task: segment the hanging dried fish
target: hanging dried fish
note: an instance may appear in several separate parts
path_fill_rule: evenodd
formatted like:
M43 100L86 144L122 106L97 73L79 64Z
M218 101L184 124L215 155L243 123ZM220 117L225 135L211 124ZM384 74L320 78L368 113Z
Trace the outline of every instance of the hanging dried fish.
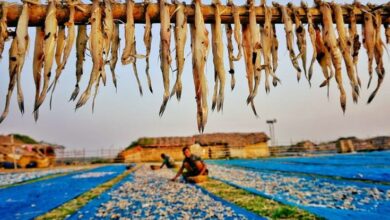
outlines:
M335 19L339 38L338 39L339 47L343 56L348 75L352 89L352 94L353 100L356 104L357 103L359 94L359 87L355 72L353 61L353 58L350 53L351 49L350 47L351 43L348 36L346 32L342 9L340 5L333 2L332 1L331 5Z
M249 10L249 26L251 34L251 46L253 50L252 60L254 67L254 87L249 96L247 99L247 104L248 104L254 99L257 94L258 88L260 83L261 71L261 48L260 31L256 21L256 13L254 4L254 0L247 0L247 2Z
M125 35L125 47L122 54L121 61L123 65L126 65L132 62L133 62L132 52L132 48L134 44L135 34L135 28L133 12L134 10L134 1L132 0L126 0L126 14Z
M215 8L215 23L211 24L212 40L212 44L213 60L215 71L215 80L214 93L212 101L212 109L213 111L217 105L217 111L223 110L224 94L226 74L224 66L224 61L223 57L224 53L223 49L222 32L222 27L220 14L221 14L220 6L221 4L220 0L213 0L213 4Z
M278 51L279 43L277 38L275 24L272 24L272 44L271 48L272 58L272 67L273 75L276 76L276 72L278 65ZM280 84L280 80L276 77L274 77L273 80L273 86L277 86L278 81Z
M374 21L375 26L376 40L375 44L374 53L376 64L376 68L375 68L377 75L378 79L376 88L375 89L371 94L369 98L367 103L371 103L373 99L374 99L382 84L384 79L385 73L385 71L383 63L383 54L385 46L383 41L381 37L382 37L381 31L382 21L381 11L377 10L376 12L375 10L375 23Z
M145 70L147 78L149 89L152 94L153 92L153 90L150 76L149 69L149 62L151 47L152 37L152 33L151 28L152 30L152 25L149 12L150 10L149 4L149 0L146 0L145 3L145 29L144 36L143 40L145 45L146 51L146 66Z
M233 90L235 86L235 78L234 74L235 72L234 68L233 49L234 51L233 44L233 30L231 24L225 24L226 33L227 39L227 47L229 63L229 73L231 76L231 90Z
M94 0L93 2L91 12L92 10L90 21L91 25L90 40L89 45L92 57L93 64L89 82L87 87L84 92L79 99L76 105L76 109L84 105L88 100L91 94L92 86L96 83L97 87L98 87L98 82L101 78L104 82L103 74L104 70L103 51L103 43L102 20L102 12L99 4L99 0ZM98 88L94 89L96 92Z
M233 1L232 0L228 0L227 5L228 7L229 5L232 9L233 18L234 26L234 37L237 44L237 49L238 51L236 56L233 56L234 61L238 61L241 59L242 55L242 44L241 29L241 25L238 7L234 5Z
M355 11L359 3L358 4L356 0L349 12L350 23L349 26L349 35L351 43L351 53L353 58L353 62L355 67L356 75L359 86L360 88L361 86L361 81L358 72L357 64L358 60L359 51L361 47L360 38L357 32L356 16L356 12Z
M132 62L132 66L134 74L135 75L139 90L141 97L143 94L143 92L140 80L139 81L139 77L136 65L137 58L136 56L132 59L134 59L134 62ZM136 41L134 36L134 44L132 48L132 54L137 54L136 47Z
M44 49L44 81L43 88L39 97L38 101L34 107L34 111L38 110L44 101L48 90L51 73L52 66L55 53L55 47L57 39L57 29L58 25L56 15L56 0L50 0L49 3L45 20L44 31L45 29L45 39L43 47Z
M105 55L105 61L109 60L108 59L110 49L112 40L112 36L114 31L114 22L112 8L112 3L110 3L114 0L104 0L103 3L104 10L103 25L103 55Z
M110 68L112 75L113 83L116 89L117 87L117 83L115 69L118 59L119 48L120 46L119 28L119 24L115 24L114 27L113 36L112 34L111 51L111 58L108 62L110 66Z
M1 2L0 5L1 9L0 26L0 59L2 59L2 55L4 48L5 42L7 41L8 37L7 22L8 4L10 3L5 2Z
M184 64L185 60L184 55L185 44L187 39L187 17L185 8L185 4L178 1L176 1L176 20L174 32L175 36L176 47L176 58L177 74L176 81L173 88L171 92L172 97L175 93L178 100L180 100L182 91L182 80L181 82L182 75L184 68Z
M341 65L342 56L340 51L338 47L338 42L337 42L335 30L333 28L332 11L329 4L324 2L320 2L320 11L322 14L323 27L324 35L323 37L325 45L330 52L332 60L333 65L335 69L335 75L339 90L340 90L340 102L343 112L345 112L346 106L346 97L342 79L342 69Z
M314 63L316 59L317 55L316 46L316 32L314 28L313 17L313 16L306 3L302 2L301 1L301 6L304 10L305 11L308 25L308 31L312 45L313 53L309 68L307 77L309 82L309 84L311 84L311 80L313 73L313 69Z
M163 77L164 92L163 96L163 100L162 104L160 108L159 115L162 116L164 112L170 95L169 91L170 87L169 83L169 77L171 60L170 49L171 36L170 17L169 7L166 5L165 0L159 0L160 10L160 20L161 24L160 35L160 60L161 65L160 65Z
M292 16L294 20L295 26L295 32L297 39L297 43L299 51L300 52L295 59L301 58L305 77L306 77L307 80L308 78L306 63L307 57L306 32L302 23L301 20L298 9L294 7L292 3L288 3L288 7L292 10ZM310 81L308 80L310 85L311 87Z
M316 37L315 45L316 55L316 59L320 66L321 66L322 72L325 78L325 80L321 83L320 87L328 86L327 87L327 96L329 99L329 95L330 79L333 77L334 73L332 67L332 62L330 53L326 47L323 41L323 35L324 35L321 31L320 27L317 25L314 26Z
M73 46L75 39L75 27L74 23L75 9L78 3L81 3L77 0L68 0L67 5L68 3L69 11L69 19L65 24L63 27L63 33L61 32L58 33L57 48L61 47L65 47L63 49L59 50L60 53L58 57L56 56L57 65L55 78L51 85L50 84L49 91L52 86L52 90L50 100L50 109L52 106L52 100L55 89L62 72L65 67L66 64ZM60 47L60 39L65 38L65 26L68 28L66 39ZM59 60L59 65L58 63Z
M35 101L34 105L38 105L37 104L39 98L41 85L42 71L43 66L44 62L44 50L42 46L44 43L45 32L43 28L41 27L37 27L36 30L35 42L34 47L33 68L33 76L35 84L36 91L35 92ZM37 121L39 116L39 110L35 110L37 111L34 111L34 117L35 121Z
M18 58L19 60L18 51L18 41L15 36L12 41L11 46L9 50L9 78L10 78L6 100L5 106L2 114L0 117L0 123L4 121L4 120L7 116L9 112L10 101L12 97L13 91L16 83L17 77L18 68L19 63Z
M282 20L284 24L284 27L286 35L286 40L287 48L289 52L289 55L293 65L297 72L297 79L299 82L301 75L301 69L298 64L297 60L295 59L296 57L293 46L294 37L293 32L293 25L292 20L286 6L280 5L279 3L273 2L273 6L278 8L280 11L282 16Z
M70 100L74 101L77 97L80 89L79 88L79 83L83 74L83 63L85 59L85 51L87 46L88 38L87 32L86 29L86 25L79 25L78 27L78 31L76 41L76 83L74 91L72 93Z
M195 91L197 106L197 120L198 128L199 132L203 132L207 121L208 112L207 97L207 86L205 76L205 66L207 59L209 49L209 45L208 32L205 26L203 16L201 12L201 0L194 0L193 3L195 6L195 22L191 24L191 45L192 53L193 75L195 87Z
M274 36L272 28L272 12L271 8L267 7L266 4L263 4L264 10L265 20L264 24L261 28L261 39L262 51L264 59L264 65L261 67L265 69L266 80L265 78L265 89L267 94L270 91L269 78L271 75L273 78L274 85L275 84L280 81L273 73L271 67L272 45Z
M251 34L250 29L248 24L243 24L242 29L242 33L243 39L242 44L243 48L246 71L248 83L249 93L251 93L253 89L254 71L253 57L253 50L251 46ZM255 116L257 116L257 112L255 108L254 101L255 100L251 100L251 106Z
M368 60L369 81L367 87L368 89L370 85L372 80L373 72L373 64L375 45L377 36L376 35L374 23L374 16L369 12L365 10L365 12L363 12L364 20L362 27L363 43L363 45L367 52Z

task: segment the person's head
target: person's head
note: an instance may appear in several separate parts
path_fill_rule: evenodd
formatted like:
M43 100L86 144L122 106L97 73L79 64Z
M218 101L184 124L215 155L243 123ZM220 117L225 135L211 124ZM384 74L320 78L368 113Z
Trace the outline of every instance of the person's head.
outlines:
M164 160L166 156L163 152L161 155L162 160L163 158Z
M191 156L191 152L189 148L190 147L184 147L182 150L185 157L188 158Z

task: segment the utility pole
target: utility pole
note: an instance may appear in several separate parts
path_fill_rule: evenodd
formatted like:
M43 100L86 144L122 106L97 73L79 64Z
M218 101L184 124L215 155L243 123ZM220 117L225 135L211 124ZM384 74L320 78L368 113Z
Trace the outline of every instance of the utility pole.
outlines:
M273 120L267 120L266 122L269 126L270 135L271 139L271 146L275 146L276 144L275 133L274 124L278 121L275 119L271 119Z

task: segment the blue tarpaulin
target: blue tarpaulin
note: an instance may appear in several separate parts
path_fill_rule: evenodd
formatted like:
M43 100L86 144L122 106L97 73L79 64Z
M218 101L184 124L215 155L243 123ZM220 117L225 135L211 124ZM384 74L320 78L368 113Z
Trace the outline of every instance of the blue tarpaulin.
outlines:
M125 166L121 165L112 165L110 166L99 167L91 170L77 172L63 176L58 177L27 184L1 189L0 190L0 213L1 219L31 219L47 212L52 209L57 207L87 191L109 180L123 172L125 170Z
M295 172L329 176L365 180L386 182L390 182L390 151L385 151L381 152L361 153L354 154L329 156L294 158L282 158L268 159L246 160L241 159L227 160L207 161L212 164L235 166L239 167L252 168L258 170L270 170L288 172Z

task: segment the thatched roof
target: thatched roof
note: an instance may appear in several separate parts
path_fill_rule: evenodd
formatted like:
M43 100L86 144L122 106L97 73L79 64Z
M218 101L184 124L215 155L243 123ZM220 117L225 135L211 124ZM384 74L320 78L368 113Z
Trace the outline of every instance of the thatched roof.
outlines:
M254 144L258 143L267 142L269 138L265 133L259 132L257 133L217 133L207 134L195 135L191 137L160 137L150 138L152 137L144 138L140 138L138 141L138 145L144 147L180 147L189 146L197 143L203 146L224 145L232 147L237 147Z
M270 139L268 137L265 133L261 132L256 132L258 133L219 133L207 134L195 135L195 142L201 145L201 146L216 145L224 145L232 147L237 147L259 143L266 142Z

